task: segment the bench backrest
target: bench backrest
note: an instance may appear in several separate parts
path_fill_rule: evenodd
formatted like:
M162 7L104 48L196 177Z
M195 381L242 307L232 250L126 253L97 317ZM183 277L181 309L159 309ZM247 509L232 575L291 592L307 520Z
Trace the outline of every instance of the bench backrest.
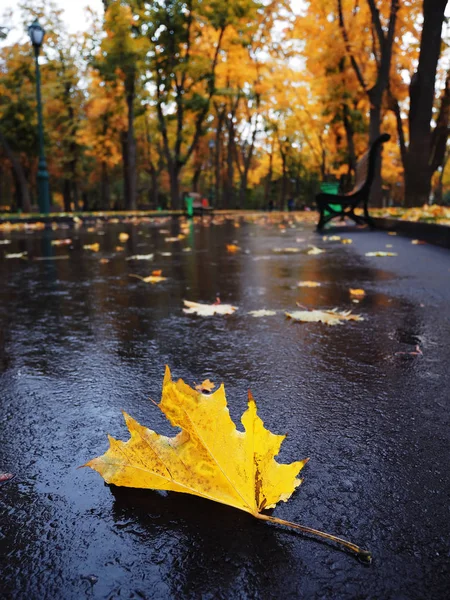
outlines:
M377 138L369 149L360 159L357 163L355 169L355 184L353 190L349 193L351 194L355 193L363 189L366 185L370 187L375 173L375 162L377 159L377 154L379 146L390 139L389 134L382 134Z

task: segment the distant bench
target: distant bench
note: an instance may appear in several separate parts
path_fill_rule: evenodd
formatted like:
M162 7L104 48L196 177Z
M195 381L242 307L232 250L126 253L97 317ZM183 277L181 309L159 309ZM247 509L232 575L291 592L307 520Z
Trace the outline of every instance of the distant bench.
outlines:
M368 212L368 203L370 191L375 175L375 166L378 154L378 150L381 145L390 139L390 134L381 134L373 143L370 148L361 158L358 162L355 169L355 185L352 191L346 194L332 194L324 192L319 193L316 197L316 202L320 215L319 221L317 225L317 230L321 231L327 222L336 217L349 217L358 224L367 224L372 228L375 226ZM364 211L364 216L356 215L353 211L361 204Z

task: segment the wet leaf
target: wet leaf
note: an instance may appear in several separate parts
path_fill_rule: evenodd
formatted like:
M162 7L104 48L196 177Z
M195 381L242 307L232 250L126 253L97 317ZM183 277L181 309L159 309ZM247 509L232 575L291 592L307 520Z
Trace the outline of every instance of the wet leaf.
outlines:
M227 252L231 253L235 253L241 250L241 249L238 245L234 244L227 244L226 246Z
M229 315L234 313L237 309L237 307L227 304L216 303L210 304L206 304L183 300L185 307L183 310L186 314L195 314L206 317L216 315Z
M153 260L154 256L154 255L152 252L151 254L141 255L133 255L129 257L126 258L127 261L132 260Z
M204 380L201 384L196 384L195 387L196 390L202 393L210 393L216 386L216 384L207 379L208 380Z
M313 246L311 246L309 251L308 249L307 254L310 255L315 255L323 253L327 252L326 251L317 247Z
M350 288L349 291L350 295L354 297L364 297L366 292L365 291L364 289L354 288Z
M102 258L99 260L100 264L106 264L110 262L110 259L106 258Z
M376 251L372 252L369 252L365 253L365 256L370 257L392 257L397 256L397 253L390 252L384 251Z
M22 258L26 258L28 253L25 250L25 252L5 254L5 258L8 259Z
M294 491L303 481L297 476L309 459L305 459L288 464L280 464L275 460L285 436L271 433L257 414L256 404L250 392L248 394L248 407L241 419L245 432L239 432L230 417L223 384L210 395L205 395L187 385L181 380L173 382L170 371L167 366L159 407L173 427L182 429L175 437L163 436L141 425L124 412L125 422L132 437L126 442L109 437L110 447L104 455L93 459L85 465L98 472L108 484L126 487L163 490L190 494L230 506L248 513L259 519L301 530L341 544L370 561L370 554L349 542L304 526L282 520L262 513L264 509L274 508L278 502L288 500Z
M331 310L304 310L294 311L290 313L286 312L286 316L298 322L321 322L328 325L334 325L343 324L344 321L361 321L365 320L361 316L352 314L351 311L339 311L335 308Z
M423 353L419 345L416 345L414 351L408 351L410 352L404 351L396 352L394 356L398 356L409 357L409 356L414 357L423 356Z
M287 254L294 253L298 253L302 251L302 249L297 247L291 247L281 248L275 247L277 248L273 248L273 252L278 254L282 254L286 253Z
M306 281L299 281L297 284L298 287L306 287L311 288L320 287L322 283L318 282L305 280Z
M125 243L129 238L129 234L124 232L120 232L118 238L121 243Z
M272 316L277 314L275 310L265 309L261 309L257 310L249 311L249 313L248 314L254 317L259 317Z
M350 238L345 238L343 239L342 240L342 244L352 244L353 242L354 241Z
M93 252L98 252L100 248L100 244L98 243L92 243L94 244L89 244L83 245L83 249L92 251Z
M15 475L11 473L1 473L0 471L0 483L3 483L9 481L14 478Z
M119 245L115 247L115 251L120 252L124 251L126 249L122 246L119 246Z
M0 240L0 245L7 245L11 244L11 240L3 239L5 240Z
M68 245L72 244L72 239L68 238L64 239L60 239L52 240L51 243L52 246L59 246Z
M422 240L417 239L413 239L411 242L412 245L422 245L426 244L426 242Z
M157 275L152 275L144 277L137 274L129 274L130 278L131 277L137 278L146 283L156 284L157 283L168 280L166 279L168 278Z

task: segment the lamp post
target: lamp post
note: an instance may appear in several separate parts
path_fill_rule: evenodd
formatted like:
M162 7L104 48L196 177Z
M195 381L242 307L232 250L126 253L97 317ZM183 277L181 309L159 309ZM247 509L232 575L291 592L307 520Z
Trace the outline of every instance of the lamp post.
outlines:
M29 26L28 30L34 50L36 70L36 87L38 118L39 159L37 176L38 192L39 213L48 214L50 209L49 177L45 158L44 147L44 136L42 112L40 76L39 62L38 60L40 49L44 38L45 32L37 19Z
M210 181L209 200L209 204L212 205L213 197L214 197L213 186L213 175L214 171L213 156L213 151L215 147L215 143L213 139L210 139L208 144L210 153L209 159L210 161Z

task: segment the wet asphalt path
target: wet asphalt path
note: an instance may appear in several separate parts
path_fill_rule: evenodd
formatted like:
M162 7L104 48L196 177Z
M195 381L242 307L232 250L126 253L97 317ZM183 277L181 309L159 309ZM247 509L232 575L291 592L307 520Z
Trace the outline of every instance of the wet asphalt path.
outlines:
M0 263L0 472L15 472L15 479L0 486L0 597L5 599L154 598L214 598L448 599L450 584L449 446L450 350L450 251L427 245L412 245L409 238L359 230L333 233L354 240L352 244L320 239L309 224L273 221L242 222L220 219L192 224L181 242L163 241L180 233L178 220L107 225L71 230L0 233ZM373 552L374 561L369 567L331 545L257 521L231 508L183 495L108 488L94 471L76 468L107 449L106 433L127 440L121 409L158 432L173 435L170 426L148 398L159 399L165 363L189 384L206 378L225 383L231 415L237 421L245 409L247 389L251 388L268 429L288 435L279 460L311 459L304 471L304 483L288 502L275 508L274 515L343 536ZM352 309L366 320L334 327L293 323L282 316L298 302L307 307ZM182 314L182 298L212 303L217 295L239 308L233 316L204 319ZM128 275L147 275L159 268L169 280L152 287ZM380 249L399 253L395 258L367 258L364 253ZM263 308L280 311L273 317L253 318L247 311ZM351 301L348 288L363 288L367 295L357 305ZM119 231L131 234L123 250L116 251ZM322 282L318 288L297 288L299 279ZM154 253L153 261L124 260L131 255ZM307 256L308 243L327 250L321 255ZM300 247L301 253L277 254L273 248ZM235 240L243 251L229 255L224 247ZM52 239L72 238L71 246L51 246ZM100 252L84 250L83 245L99 242ZM6 254L27 252L26 258L6 258Z

